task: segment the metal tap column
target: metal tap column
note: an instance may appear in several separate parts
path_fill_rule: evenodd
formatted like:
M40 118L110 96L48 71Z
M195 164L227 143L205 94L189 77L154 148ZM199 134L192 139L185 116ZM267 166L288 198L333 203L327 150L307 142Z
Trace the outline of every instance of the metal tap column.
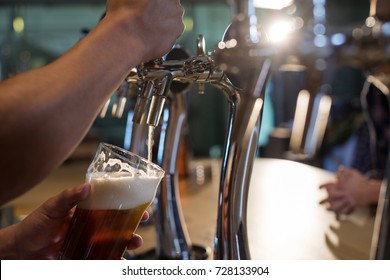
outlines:
M179 175L177 171L177 165L181 136L182 127L186 117L186 98L187 90L179 93L171 93L167 106L162 115L163 123L161 130L160 143L158 144L157 161L166 172L156 196L155 205L156 236L157 240L156 245L156 257L164 259L180 259L187 260L191 258L191 245L185 224L180 201L179 190Z
M270 72L272 52L266 46L262 46L259 41L256 18L252 1L232 1L233 21L226 33L224 41L220 45L215 54L216 63L220 67L239 90L239 98L234 105L234 114L229 125L230 133L226 140L221 173L217 225L214 248L214 259L250 259L247 229L247 203L249 186L253 164L257 149L264 98L265 85Z
M128 82L134 83L143 82L142 92L138 98L133 120L135 124L132 137L132 148L136 147L140 152L145 145L139 142L139 138L145 139L147 131L139 127L136 123L144 123L148 119L161 119L159 127L159 140L156 153L157 157L156 161L166 172L157 193L154 205L155 206L156 248L138 256L138 258L153 259L176 259L180 260L195 259L204 259L208 257L207 249L191 244L182 212L179 193L179 178L177 170L177 162L183 125L186 118L186 101L191 82L198 81L200 74L192 72L203 65L197 59L193 64L189 55L180 46L176 46L167 56L165 61L154 65L147 65L142 69L143 75L132 75L127 78ZM164 108L160 110L151 110L154 96L164 96ZM163 78L169 76L175 78L181 82L163 83L164 87L155 88L157 84L162 84ZM188 76L184 73L185 69L189 71ZM170 90L165 89L169 84ZM159 83L156 83L156 76L158 79ZM186 65L187 60L190 65ZM158 94L162 90L163 94ZM151 112L153 117L149 117Z

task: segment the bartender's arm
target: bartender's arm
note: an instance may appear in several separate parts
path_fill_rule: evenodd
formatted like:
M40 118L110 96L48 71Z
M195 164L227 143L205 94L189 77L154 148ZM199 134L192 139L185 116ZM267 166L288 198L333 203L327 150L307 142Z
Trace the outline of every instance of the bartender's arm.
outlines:
M41 68L17 75L0 83L0 146L1 150L0 165L0 206L31 188L43 179L66 159L87 133L103 104L112 94L131 69L142 62L158 58L167 53L183 30L184 26L182 21L183 11L179 0L108 0L106 15L90 33L62 56L55 61Z

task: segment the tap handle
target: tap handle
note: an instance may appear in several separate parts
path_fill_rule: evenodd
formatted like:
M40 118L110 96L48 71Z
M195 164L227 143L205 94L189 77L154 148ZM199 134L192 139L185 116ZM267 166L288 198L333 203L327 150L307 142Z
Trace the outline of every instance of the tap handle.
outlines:
M146 123L150 126L156 127L158 125L166 99L168 95L170 86L172 81L172 75L169 71L161 70L160 71L150 72L143 83L142 90L137 100L134 110L133 120L135 123L142 124Z

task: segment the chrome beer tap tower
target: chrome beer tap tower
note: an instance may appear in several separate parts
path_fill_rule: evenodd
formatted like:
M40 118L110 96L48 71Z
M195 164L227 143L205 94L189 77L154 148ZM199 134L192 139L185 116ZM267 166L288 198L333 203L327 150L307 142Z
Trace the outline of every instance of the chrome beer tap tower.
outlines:
M178 188L179 184L177 165L181 133L186 116L186 98L189 84L196 82L200 93L203 92L205 83L209 83L221 90L232 104L238 99L237 91L223 72L218 70L212 57L205 54L205 43L203 37L199 35L197 44L198 48L198 53L196 57L186 57L185 51L176 45L164 60L158 60L141 65L129 74L126 80L129 84L139 84L141 89L138 95L134 110L132 138L130 150L144 156L146 155L144 142L148 132L147 126L160 127L156 156L156 162L167 172L162 181L155 199L154 208L157 241L155 249L138 257L145 258L170 259L203 259L208 258L207 249L191 244L182 213ZM180 59L175 58L181 55Z
M258 29L253 1L238 1L232 1L232 8L233 20L225 34L223 42L219 44L214 56L218 67L223 70L236 87L238 92L238 98L233 102L231 107L229 127L225 147L222 164L219 198L217 225L214 248L214 259L244 260L250 258L247 228L247 205L250 180L255 156L257 150L266 83L270 74L273 51Z
M178 172L176 166L182 125L186 115L184 102L187 89L175 93L170 89L173 82L186 84L197 83L199 92L203 93L205 84L208 83L220 90L226 98L229 105L227 131L223 155L218 200L218 211L213 258L229 260L250 259L247 231L246 213L249 186L253 164L257 149L264 98L265 87L271 68L272 49L265 43L265 39L259 31L252 0L236 0L231 3L233 16L232 21L218 47L212 52L206 54L204 39L200 35L197 42L198 56L178 59L161 59L143 64L132 70L126 79L128 84L139 88L133 116L133 128L130 150L145 157L145 139L147 139L147 126L155 127L161 124L160 139L157 146L157 163L166 171L154 203L157 242L153 258L172 259L194 259L207 258L207 250L190 244L182 213L178 191Z
M208 259L208 250L191 243L185 224L181 208L179 192L179 176L177 168L177 163L182 132L187 113L187 97L191 83L197 81L202 88L202 83L216 79L225 79L219 74L210 72L214 67L210 58L206 57L203 37L199 36L198 41L198 56L191 58L185 50L179 46L174 47L164 60L159 60L141 66L127 78L127 83L141 83L142 90L138 96L134 111L132 140L130 150L141 153L145 146L143 142L138 140L147 138L147 131L144 124L154 127L159 126L160 130L158 139L156 155L156 163L162 166L166 173L158 190L154 204L154 215L156 230L156 248L137 257L141 258L174 259Z

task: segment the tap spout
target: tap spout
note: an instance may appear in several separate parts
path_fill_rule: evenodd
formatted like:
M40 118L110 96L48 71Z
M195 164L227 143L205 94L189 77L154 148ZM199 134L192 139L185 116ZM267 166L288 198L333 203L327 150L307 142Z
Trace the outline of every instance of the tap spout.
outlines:
M132 71L126 79L128 83L141 84L142 91L138 98L138 107L135 113L132 140L130 150L144 153L142 140L145 138L147 132L142 125L136 123L159 123L157 152L155 161L166 171L156 195L154 203L154 213L156 232L156 245L155 249L141 256L147 258L152 254L155 259L203 259L208 256L207 249L192 244L185 224L184 216L182 212L179 191L179 174L177 170L177 163L180 145L186 120L187 96L192 82L210 79L212 71L208 70L212 67L208 58L204 56L189 58L189 54L177 44L166 57L165 61L141 65L136 71ZM154 118L150 118L145 112L152 112L153 116L161 115L161 122ZM223 75L214 75L215 81ZM169 91L165 92L166 88L170 83ZM158 98L155 105L153 98ZM160 106L165 108L160 112Z
M150 126L156 127L158 125L164 106L169 90L171 83L173 79L171 72L163 70L160 70L149 73L145 78L144 85L135 105L133 121L138 124L147 124Z

